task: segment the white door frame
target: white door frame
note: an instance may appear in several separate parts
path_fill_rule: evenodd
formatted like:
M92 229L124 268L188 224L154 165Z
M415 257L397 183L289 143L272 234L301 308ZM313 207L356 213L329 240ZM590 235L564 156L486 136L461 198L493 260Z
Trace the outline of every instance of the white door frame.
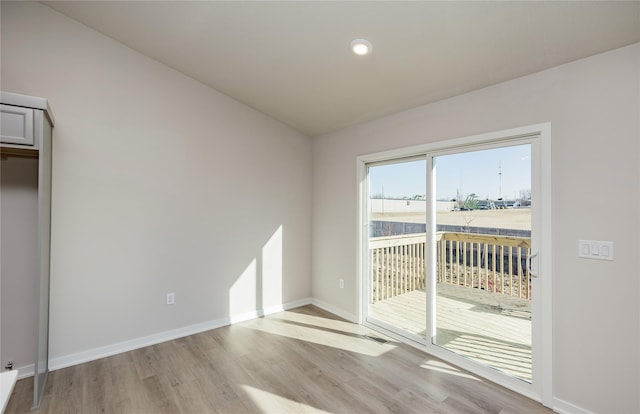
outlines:
M552 332L551 215L551 123L544 123L524 127L488 133L366 155L357 158L358 186L358 244L357 248L358 286L358 322L382 330L389 334L429 353L485 378L538 401L547 407L552 407ZM503 142L507 145L516 145L518 140L527 140L531 145L532 158L531 191L539 207L532 210L532 228L538 228L536 240L532 240L532 253L538 252L537 260L531 265L541 276L531 283L538 284L532 300L532 353L533 384L503 374L435 345L409 339L388 326L371 325L366 319L368 304L368 192L367 164L384 161L398 160L409 157L427 155L427 183L428 199L433 200L432 169L432 155L458 149L466 151ZM427 227L435 227L435 210L427 202ZM427 333L432 331L435 315L428 315ZM427 256L429 266L429 258L435 258L431 251ZM434 244L430 243L430 249L436 248ZM433 295L434 289L428 289Z

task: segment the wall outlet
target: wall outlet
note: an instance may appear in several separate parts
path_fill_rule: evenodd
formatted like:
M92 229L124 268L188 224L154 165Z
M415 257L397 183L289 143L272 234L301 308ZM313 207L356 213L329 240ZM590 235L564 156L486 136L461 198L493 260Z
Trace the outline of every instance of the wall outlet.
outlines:
M171 292L166 294L166 303L167 305L171 305L175 304L175 293Z
M342 290L344 287L344 279L340 279L339 282L339 286Z

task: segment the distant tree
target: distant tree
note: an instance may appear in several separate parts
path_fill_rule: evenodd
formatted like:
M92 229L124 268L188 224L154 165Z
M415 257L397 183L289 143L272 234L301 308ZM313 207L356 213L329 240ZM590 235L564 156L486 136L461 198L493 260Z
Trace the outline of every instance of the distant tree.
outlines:
M470 224L474 219L475 221L475 217L471 216L464 215L463 218L465 222L465 226L463 228L463 232L467 233L471 233Z
M462 208L469 210L474 210L479 208L479 202L475 193L470 193L466 198L462 206Z
M522 189L519 191L519 195L517 198L516 202L521 206L530 206L531 204L531 193L530 189Z

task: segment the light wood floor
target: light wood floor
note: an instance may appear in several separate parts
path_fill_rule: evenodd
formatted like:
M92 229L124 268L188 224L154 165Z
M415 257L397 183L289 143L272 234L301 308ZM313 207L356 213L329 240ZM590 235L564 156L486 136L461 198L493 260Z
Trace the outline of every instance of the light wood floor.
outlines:
M436 340L437 344L476 361L530 382L532 378L531 327L530 301L496 294L487 293L464 287L438 283L436 302L437 313L436 318L437 331ZM370 306L370 314L375 318L413 334L425 338L426 329L426 299L424 290L417 290L380 301Z
M301 308L171 341L87 363L51 372L41 407L41 413L385 413L552 413L539 404L494 384L480 379L406 345L394 341L360 326L342 320L313 306ZM6 413L28 413L31 405L32 380L19 380Z

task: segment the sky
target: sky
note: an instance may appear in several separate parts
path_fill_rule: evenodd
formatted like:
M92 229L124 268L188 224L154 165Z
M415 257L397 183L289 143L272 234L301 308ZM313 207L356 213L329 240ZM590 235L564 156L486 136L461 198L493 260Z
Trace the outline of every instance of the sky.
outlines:
M436 158L436 199L455 199L458 191L465 197L474 192L478 199L496 199L501 196L507 199L519 198L521 190L531 190L531 169L530 146L529 144L441 156ZM410 197L426 194L426 160L413 161L369 167L370 193L375 196L384 193L385 198L396 198Z

